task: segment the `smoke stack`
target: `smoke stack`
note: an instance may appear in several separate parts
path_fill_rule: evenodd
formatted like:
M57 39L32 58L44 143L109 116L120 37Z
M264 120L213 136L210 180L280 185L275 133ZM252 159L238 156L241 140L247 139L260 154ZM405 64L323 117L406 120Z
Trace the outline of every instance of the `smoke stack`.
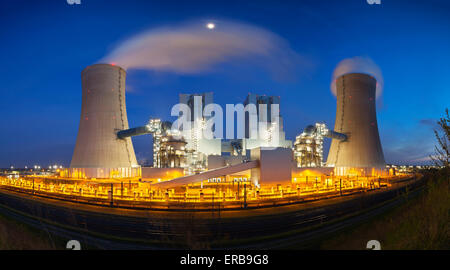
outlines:
M385 161L379 137L376 114L376 107L375 103L377 82L375 78L369 75L360 73L350 73L338 77L336 81L337 99L337 105L335 125L334 130L340 133L346 134L348 139L345 141L341 141L333 139L331 145L326 165L335 167L335 174L340 175L356 174L363 175L374 175L382 173L385 166Z
M96 64L87 67L81 72L82 86L82 104L80 121L77 139L70 167L69 176L81 178L81 177L96 178L123 177L130 177L139 176L140 172L133 147L132 142L130 138L121 139L117 138L117 131L129 128L127 117L125 99L125 84L126 74L125 70L118 66L107 64Z

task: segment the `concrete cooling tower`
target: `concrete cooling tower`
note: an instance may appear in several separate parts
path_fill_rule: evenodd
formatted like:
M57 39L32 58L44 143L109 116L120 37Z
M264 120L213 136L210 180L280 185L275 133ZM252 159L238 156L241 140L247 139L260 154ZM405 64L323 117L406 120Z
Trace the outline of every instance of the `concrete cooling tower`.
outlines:
M121 139L117 138L117 132L129 128L127 117L125 101L125 87L126 71L120 67L108 64L97 64L87 67L81 72L82 86L82 99L81 114L77 139L68 175L69 177L84 178L136 177L140 175L140 168L138 165L132 143L131 138L127 138Z
M376 94L376 79L370 75L358 73L350 73L338 77L336 81L337 99L337 105L335 125L334 130L347 135L347 140L341 141L333 139L331 145L327 161L327 166L335 166L335 175L344 175L355 174L369 176L383 174L385 167L385 162L379 136L376 114L375 96Z

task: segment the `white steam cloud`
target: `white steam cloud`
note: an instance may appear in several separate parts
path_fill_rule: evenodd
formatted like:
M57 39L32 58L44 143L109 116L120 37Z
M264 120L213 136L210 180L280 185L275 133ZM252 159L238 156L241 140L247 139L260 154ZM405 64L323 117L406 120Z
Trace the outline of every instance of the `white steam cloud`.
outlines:
M188 74L200 73L211 70L216 65L222 63L255 63L266 68L277 78L292 77L293 71L302 59L297 53L293 51L285 40L273 33L264 29L246 24L226 21L221 21L216 23L214 28L207 27L207 24L191 23L176 27L168 27L155 29L141 33L124 41L108 55L99 62L114 63L126 69L144 69L160 71L167 71Z
M374 62L373 60L367 57L354 57L345 59L338 63L333 73L331 84L331 90L334 95L336 95L336 79L342 75L350 73L362 73L367 74L373 76L377 81L376 94L377 99L381 95L383 88L384 82L381 70Z

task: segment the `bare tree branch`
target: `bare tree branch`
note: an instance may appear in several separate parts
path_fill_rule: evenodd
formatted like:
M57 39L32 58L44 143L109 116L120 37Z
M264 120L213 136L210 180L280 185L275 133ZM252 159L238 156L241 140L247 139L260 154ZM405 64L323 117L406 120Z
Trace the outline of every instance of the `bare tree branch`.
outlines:
M430 156L435 165L444 167L449 168L450 166L450 116L448 108L446 110L446 114L437 122L439 126L439 131L434 129L435 136L438 143L435 147L435 154Z

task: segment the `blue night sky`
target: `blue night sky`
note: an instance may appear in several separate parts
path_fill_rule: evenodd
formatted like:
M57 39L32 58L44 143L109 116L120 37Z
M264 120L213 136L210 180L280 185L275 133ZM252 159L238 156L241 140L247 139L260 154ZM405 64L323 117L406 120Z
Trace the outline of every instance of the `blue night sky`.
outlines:
M329 88L332 72L340 60L356 56L368 56L382 69L385 85L382 96L377 100L379 130L385 156L387 163L421 164L432 151L435 141L432 130L449 105L450 95L448 79L450 75L450 1L394 1L382 0L382 5L368 5L365 0L333 1L318 0L304 1L113 1L82 0L81 5L68 5L65 0L43 1L2 1L0 8L1 41L0 46L1 99L0 104L0 167L60 164L69 165L77 134L81 102L81 88L80 73L83 68L95 63L106 55L122 41L133 35L152 28L192 21L225 20L239 21L266 29L284 38L293 50L308 59L309 64L298 73L295 80L275 81L264 69L249 66L245 63L223 64L206 73L190 75L129 69L127 77L127 106L130 126L144 125L151 116L170 120L170 107L178 102L178 93L213 91L215 102L221 104L243 102L248 92L280 96L286 134L291 141L308 124L324 120L331 128L334 124L336 101ZM151 158L151 136L141 136L133 139L138 160Z

